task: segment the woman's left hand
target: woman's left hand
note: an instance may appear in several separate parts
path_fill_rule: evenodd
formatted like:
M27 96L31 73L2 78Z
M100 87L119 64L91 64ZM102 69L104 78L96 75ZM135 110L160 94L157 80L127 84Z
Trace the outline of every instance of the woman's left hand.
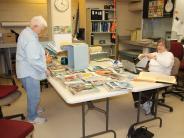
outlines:
M51 73L49 69L46 70L46 75L49 76L51 75Z
M146 54L146 57L149 59L156 59L156 55L151 53L150 54Z

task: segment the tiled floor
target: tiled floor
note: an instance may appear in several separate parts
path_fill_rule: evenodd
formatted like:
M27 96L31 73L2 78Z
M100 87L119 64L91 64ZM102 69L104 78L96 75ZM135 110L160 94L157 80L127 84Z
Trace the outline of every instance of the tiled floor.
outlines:
M35 125L34 138L80 138L82 133L81 128L81 104L75 105L70 105L66 104L63 100L55 91L52 87L46 89L44 88L42 93L41 106L46 109L44 116L48 117L48 121L44 124L39 125ZM174 107L174 112L170 113L167 109L160 107L158 111L160 116L163 120L163 127L161 128L158 127L159 123L158 121L154 121L150 123L145 124L149 129L151 131L155 134L155 138L184 138L184 103L177 98L173 96L167 96L166 103ZM117 97L110 99L110 117L109 115L110 120L109 125L110 129L115 130L117 134L117 138L126 138L127 132L131 124L135 122L136 118L136 111L134 107L133 108L133 103L131 93L126 95ZM105 119L103 114L94 111L90 111L87 115L86 123L87 127L87 133L89 134L100 131L105 129ZM9 107L2 108L5 115L22 112L26 114L26 95L24 90L20 89L23 94L19 100ZM94 104L100 107L104 107L104 101L102 100L97 102ZM108 134L95 138L113 138L112 134Z

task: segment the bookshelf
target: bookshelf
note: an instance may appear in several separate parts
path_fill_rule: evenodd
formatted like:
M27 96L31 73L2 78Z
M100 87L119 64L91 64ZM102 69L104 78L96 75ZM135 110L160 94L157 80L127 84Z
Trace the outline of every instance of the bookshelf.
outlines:
M86 27L86 40L89 46L92 47L97 46L101 46L103 50L103 52L107 52L109 56L115 58L116 56L117 47L117 43L116 39L117 37L116 28L112 27L116 24L115 11L114 9L107 9L91 8L87 8Z

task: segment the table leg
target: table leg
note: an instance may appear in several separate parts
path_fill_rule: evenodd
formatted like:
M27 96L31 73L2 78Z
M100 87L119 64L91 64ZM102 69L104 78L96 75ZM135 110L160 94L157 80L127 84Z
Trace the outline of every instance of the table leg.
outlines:
M156 90L155 101L155 106L154 110L155 108L155 112L154 116L155 118L160 120L160 127L162 127L162 119L159 117L157 117L157 111L158 107L157 109L158 105L159 93L159 89Z
M141 92L139 92L139 102L137 114L137 122L132 125L133 126L139 125L145 123L155 120L157 120L157 118L160 122L160 127L162 127L162 119L159 117L157 117L157 113L158 101L159 89L156 89L155 95L154 98L154 117L150 119L145 119L147 120L140 121L140 111L141 97Z
M85 103L82 103L82 134L83 138L85 138Z
M137 118L137 124L140 120L140 110L141 106L140 108L141 102L142 92L139 92L139 96L138 105Z
M100 112L105 113L106 121L106 130L104 131L89 135L86 136L85 131L85 126L86 128L85 123L85 113L86 115L85 110L85 103L82 103L82 138L89 138L101 135L108 133L113 133L114 137L115 138L116 138L116 132L113 130L109 130L108 125L109 127L109 98L106 98L106 111L102 112L104 110L100 109L102 110L98 110L101 108L98 108L93 105L90 107L95 107L91 109L90 108L87 110L93 110L93 109Z
M107 97L106 102L106 114L105 112L106 116L106 131L108 131L109 119L109 99Z
M12 76L12 64L11 53L11 49L9 47L8 52L8 64L7 62L8 66L8 74L11 74Z

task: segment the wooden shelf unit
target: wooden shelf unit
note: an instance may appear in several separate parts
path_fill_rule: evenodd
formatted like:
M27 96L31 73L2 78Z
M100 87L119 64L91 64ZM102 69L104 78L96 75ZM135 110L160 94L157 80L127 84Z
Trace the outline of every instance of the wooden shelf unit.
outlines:
M110 53L110 57L116 57L117 53L117 31L113 32L111 32L111 30L112 24L118 22L114 19L116 19L114 12L117 12L113 9L99 9L95 8L91 9L92 8L87 8L86 27L86 42L87 42L89 46L102 46L103 51L106 52ZM102 13L99 13L101 17L96 19L92 18L92 12L98 12L98 11ZM105 43L100 43L100 41L102 41ZM112 36L116 37L115 38L114 40Z

